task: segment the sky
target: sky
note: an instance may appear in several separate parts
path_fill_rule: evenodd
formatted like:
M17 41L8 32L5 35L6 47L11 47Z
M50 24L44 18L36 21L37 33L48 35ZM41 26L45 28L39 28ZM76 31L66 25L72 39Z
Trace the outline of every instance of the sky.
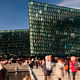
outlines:
M0 30L7 30L22 29L29 29L29 25L28 12L28 0L0 0ZM35 1L47 3L56 5L68 7L80 9L80 0L33 0Z

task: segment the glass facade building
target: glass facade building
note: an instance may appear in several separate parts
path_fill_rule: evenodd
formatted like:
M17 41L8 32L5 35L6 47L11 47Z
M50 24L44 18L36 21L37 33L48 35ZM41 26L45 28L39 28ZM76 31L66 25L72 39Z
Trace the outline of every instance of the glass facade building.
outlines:
M6 30L0 31L0 54L5 54L3 53L8 54L14 54L19 56L20 55L26 56L30 56L30 51L29 46L30 48L29 43L30 43L29 40L29 31L27 28L26 30L22 29L23 30Z
M42 56L50 54L52 55L59 56L70 55L74 55L79 56L80 54L80 10L78 9L69 8L60 6L58 6L50 4L42 3L33 1L29 1L28 3L29 13L29 18L30 34L30 47L31 55L34 56Z

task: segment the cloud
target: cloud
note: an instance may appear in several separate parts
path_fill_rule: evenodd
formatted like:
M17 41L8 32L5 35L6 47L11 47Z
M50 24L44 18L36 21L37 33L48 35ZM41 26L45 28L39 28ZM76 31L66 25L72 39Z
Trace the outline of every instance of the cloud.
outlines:
M65 0L57 4L60 6L70 7L73 8L80 9L80 0Z

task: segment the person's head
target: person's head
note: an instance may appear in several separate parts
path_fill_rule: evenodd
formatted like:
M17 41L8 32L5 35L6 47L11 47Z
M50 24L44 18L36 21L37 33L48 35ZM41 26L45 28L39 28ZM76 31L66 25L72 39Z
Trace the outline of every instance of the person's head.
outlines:
M71 56L71 61L76 61L76 57L75 56Z
M52 60L52 56L51 55L47 55L46 57L45 55L45 60L50 61Z
M63 60L64 59L60 58L56 61L59 63L63 63Z

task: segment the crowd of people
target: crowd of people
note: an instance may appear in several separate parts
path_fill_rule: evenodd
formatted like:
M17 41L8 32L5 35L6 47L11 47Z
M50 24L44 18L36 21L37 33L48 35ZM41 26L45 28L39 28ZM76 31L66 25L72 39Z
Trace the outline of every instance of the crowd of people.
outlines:
M78 58L74 56L68 57L64 59L63 58L57 58L56 61L55 61L56 63L55 63L55 71L52 72L55 73L56 77L58 80L66 80L68 78L68 80L71 80L71 75L72 75L72 80L75 80L75 77L78 70L80 70L80 67L79 67L79 61L78 61ZM43 62L42 69L44 73L44 76L45 76L45 80L47 80L47 78L50 78L52 71L54 67L52 66L51 57L47 56L47 58L45 58L45 61ZM64 74L67 78L64 79ZM49 58L47 59L47 58ZM50 80L50 79L49 80Z
M35 60L32 58L25 59L22 57L16 59L10 58L12 59L4 59L6 60L2 59L0 61L0 80L9 80L8 75L9 77L8 72L8 70L3 66L5 65L6 67L7 64L12 65L10 64L16 63L23 67L28 66L30 66L32 69L35 65L36 69L41 65L41 60ZM18 71L18 67L17 68L16 66L15 71ZM27 76L26 80L28 78Z
M52 73L54 73L55 74L57 79L60 80L64 80L64 76L65 74L68 79L69 80L71 80L71 74L72 76L72 80L73 80L77 79L75 77L78 70L80 70L79 63L79 62L78 58L74 56L62 58L58 57L60 58L56 57L55 56L53 60L53 57L50 55L49 55L45 56L46 57L42 60L34 59L35 58L30 58L26 60L22 58L21 57L19 61L17 60L16 62L23 66L28 66L33 69L34 68L39 69L37 68L42 68L42 70L44 73L45 80L49 80L47 79L52 80L54 79L50 79ZM0 80L8 80L6 79L5 78L5 72L7 72L7 71L2 64L4 63L0 62ZM10 62L10 60L6 63L8 64L12 64L12 62L14 62L12 58ZM52 70L55 68L55 71ZM54 62L54 66L53 64Z
M75 77L78 70L79 72L80 68L79 63L79 58L74 56L62 58L58 57L60 58L56 57L55 56L54 61L51 55L49 55L45 57L46 58L42 60L38 60L30 59L32 60L27 60L27 64L33 69L35 65L36 70L38 67L41 67L43 72L44 72L45 80L49 80L47 79L51 80L50 79L52 72L55 74L57 79L59 80L66 80L68 77L68 80L75 80L76 78ZM55 68L55 71L52 70ZM66 78L64 79L64 75ZM53 64L54 62L54 66ZM71 77L72 75L72 79Z

